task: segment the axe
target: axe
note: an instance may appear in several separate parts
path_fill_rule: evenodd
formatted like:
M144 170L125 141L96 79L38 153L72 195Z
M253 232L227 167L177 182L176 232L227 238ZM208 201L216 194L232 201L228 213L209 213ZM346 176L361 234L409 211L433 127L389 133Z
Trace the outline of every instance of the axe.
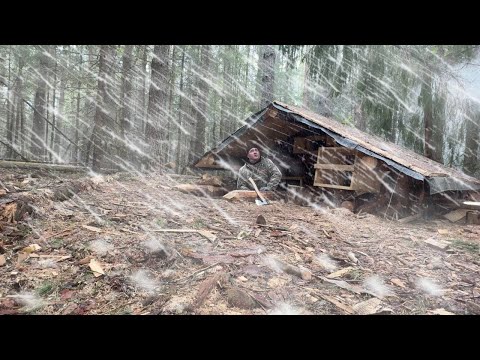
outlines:
M257 205L268 205L269 203L263 196L258 189L256 184L252 178L251 177L247 180L249 180L253 186L256 193L258 197L255 202L256 202Z

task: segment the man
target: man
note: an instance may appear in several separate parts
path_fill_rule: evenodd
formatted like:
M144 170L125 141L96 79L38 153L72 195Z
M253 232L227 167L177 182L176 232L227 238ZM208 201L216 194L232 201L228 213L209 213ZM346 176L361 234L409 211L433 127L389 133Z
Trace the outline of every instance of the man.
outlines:
M248 150L247 155L249 161L239 170L239 176L237 182L237 189L242 190L253 190L253 186L248 179L252 177L260 191L272 191L278 186L281 180L282 174L276 165L268 158L262 158L261 154L258 148L254 147Z

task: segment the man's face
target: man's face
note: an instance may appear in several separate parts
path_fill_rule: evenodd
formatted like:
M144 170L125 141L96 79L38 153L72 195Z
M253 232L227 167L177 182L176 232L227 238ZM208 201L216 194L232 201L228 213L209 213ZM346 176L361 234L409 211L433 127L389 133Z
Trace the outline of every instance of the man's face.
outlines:
M248 153L247 156L250 161L256 161L260 159L260 151L256 148L251 148Z

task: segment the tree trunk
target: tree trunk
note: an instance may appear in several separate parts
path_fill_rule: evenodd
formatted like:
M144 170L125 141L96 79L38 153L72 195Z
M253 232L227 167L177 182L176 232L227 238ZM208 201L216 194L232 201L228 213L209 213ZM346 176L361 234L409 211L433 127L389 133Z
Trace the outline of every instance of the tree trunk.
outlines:
M43 157L44 159L48 159L50 151L49 150L49 140L48 142L49 134L49 122L48 124L49 119L49 115L50 111L49 110L50 94L50 90L47 86L47 90L46 95L47 93L46 102L46 112L45 119L46 117L45 130L45 137L44 142ZM48 83L50 79L47 79Z
M179 89L180 93L178 107L178 124L177 137L176 158L175 160L176 164L176 172L179 173L180 164L182 148L182 120L184 116L183 103L184 81L185 59L185 46L182 49L182 58L181 63L180 80Z
M169 45L155 45L151 68L152 69L147 112L146 139L151 149L150 156L154 159L150 163L151 167L154 160L161 162L165 148L164 144L166 123L168 121L166 111L167 89L168 63L168 55Z
M147 75L148 46L144 46L142 61L142 87L141 92L142 106L140 114L141 118L141 130L143 134L146 134L147 108L147 94L146 96L147 87L148 73Z
M171 64L169 71L170 73L168 86L169 90L168 101L168 112L169 116L172 116L173 98L173 90L175 82L175 71L176 69L174 65L175 64L176 46L173 46L170 64ZM167 123L167 127L165 139L166 142L165 151L163 158L163 163L168 163L170 160L171 142L172 144L171 137L171 132L173 131L172 126L172 121L168 120Z
M193 116L195 120L195 129L191 152L190 151L191 157L189 163L195 159L193 158L198 158L204 154L205 146L205 129L207 121L207 111L209 87L205 79L209 76L210 60L210 45L202 45L200 56L200 68L201 74L196 76L196 91L193 98L194 107L193 112Z
M92 136L93 153L92 156L92 167L94 171L99 171L102 165L104 156L108 145L108 132L107 132L111 118L107 112L109 110L108 106L111 100L108 94L107 89L109 86L106 80L110 77L113 57L113 47L108 45L101 45L100 50L98 81L94 122L94 126Z
M21 75L23 64L21 66L20 62L23 60L19 60L19 77L18 77L16 85L17 87L16 91L17 95L16 112L15 131L15 136L14 143L18 145L18 137L20 136L22 140L25 135L21 132L21 121L23 101L23 86L22 73Z
M20 119L21 121L20 126L20 130L21 138L20 136L21 142L21 153L22 155L25 154L25 141L26 137L25 132L25 124L24 107L24 103L22 98L21 102L20 113L21 111Z
M480 111L477 105L472 102L468 104L468 109L466 119L466 130L465 149L463 167L465 172L473 176L480 176L480 160L479 156L480 148Z
M438 88L440 88L435 91L435 95L431 101L435 100L432 106L433 119L431 139L434 146L432 159L443 164L444 160L443 156L445 136L445 111L446 95L443 89L447 89L447 84L443 82L439 84Z
M56 103L56 89L57 75L58 63L56 60L54 70L53 91L53 95L52 106L53 110L52 119L52 126L50 140L50 148L58 157L58 153L59 152L54 149L54 140L56 131L55 130L56 125L57 127L56 120L57 117L55 113ZM49 151L49 161L52 161L52 153L53 152ZM46 144L48 144L48 140L47 139ZM48 135L48 130L47 133Z
M46 129L44 117L46 117L46 105L47 83L49 64L49 59L45 52L50 50L47 45L48 50L40 51L39 58L39 66L38 70L39 74L37 81L37 87L34 102L34 109L31 142L31 154L39 160L43 160L44 148L45 150L44 142L46 131Z
M61 119L66 120L65 111L65 94L66 80L62 75L60 86L60 94L58 102L57 111L58 114L56 122L56 128L52 146L54 150L54 153L60 156L61 143L61 139L60 135L59 130L65 133L65 130L63 130L65 121ZM74 144L77 145L77 143Z
M276 56L274 46L268 45L264 45L261 49L259 63L260 61L261 77L261 83L260 106L262 108L267 106L270 102L274 100L274 93L275 71L274 73Z
M131 110L133 105L132 92L132 81L131 77L132 69L132 61L133 45L125 45L122 61L122 105L120 121L120 134L122 141L120 153L122 158L126 160L131 157L127 154L126 137L125 133L131 129L133 123L132 120L132 112Z
M7 86L6 97L6 125L7 133L6 135L7 139L7 143L9 146L6 153L7 158L11 158L12 154L12 149L11 149L13 138L11 130L11 123L13 123L12 114L12 100L13 92L10 88L11 78L11 66L12 50L10 45L9 47L8 73L8 79L5 85Z
M354 110L354 123L356 128L363 131L366 131L366 119L363 113L362 108L362 104L360 103L355 105Z
M222 140L229 134L231 113L232 83L229 77L231 66L231 62L229 59L229 54L231 50L231 46L229 44L224 51L223 59L222 82L222 89L224 93L221 99L220 128L220 137Z
M15 110L16 95L15 91L10 91L9 89L7 97L7 143L9 144L9 148L7 150L7 156L10 160L13 155L12 147L13 147L14 130Z
M428 159L433 159L432 129L433 125L432 95L432 83L433 81L431 76L427 74L424 78L424 83L422 83L422 94L424 117L424 154Z
M77 85L78 89L77 90L76 107L75 124L75 137L74 141L76 146L72 149L74 153L74 157L73 157L76 164L78 162L80 158L79 149L79 128L80 124L79 123L80 103L81 82L79 81Z

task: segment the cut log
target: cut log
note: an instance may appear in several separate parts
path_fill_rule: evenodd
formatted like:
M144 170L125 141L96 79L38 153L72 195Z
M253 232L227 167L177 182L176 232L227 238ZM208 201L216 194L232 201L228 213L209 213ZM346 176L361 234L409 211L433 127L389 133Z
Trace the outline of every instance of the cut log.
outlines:
M227 190L221 187L209 185L185 184L180 184L173 187L173 188L182 192L198 196L211 197L220 197L226 194Z
M5 168L17 168L40 169L45 169L58 171L69 172L88 172L88 169L85 167L70 165L63 165L44 163L29 162L9 161L0 160L0 167Z
M476 225L480 224L480 211L468 211L466 215L466 224L472 224Z
M245 201L254 202L257 197L257 195L255 191L245 190L235 190L230 192L223 196L223 198L232 201L239 201L243 200ZM277 196L276 197L274 193L268 192L263 192L262 195L268 200L276 200Z

